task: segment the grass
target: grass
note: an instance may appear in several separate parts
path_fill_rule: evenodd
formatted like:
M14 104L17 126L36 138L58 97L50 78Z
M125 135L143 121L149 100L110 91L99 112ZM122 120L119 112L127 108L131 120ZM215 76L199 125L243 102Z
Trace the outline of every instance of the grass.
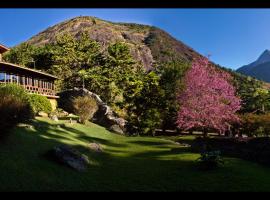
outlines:
M179 146L172 142L170 138L136 137L126 137L110 133L105 129L97 125L90 123L86 125L74 124L69 124L68 121L62 120L56 122L43 118L38 118L32 123L32 127L16 127L8 137L0 143L0 191L270 191L270 169L254 163L232 158L225 158L226 163L224 167L213 171L206 172L202 172L197 169L195 160L200 156L198 154L190 153L188 148ZM92 163L86 173L75 172L71 169L54 163L45 159L43 155L51 148L62 143L71 145L88 156ZM104 150L104 153L95 153L90 151L86 148L87 142L97 142L101 144ZM192 136L185 136L180 138L192 141Z

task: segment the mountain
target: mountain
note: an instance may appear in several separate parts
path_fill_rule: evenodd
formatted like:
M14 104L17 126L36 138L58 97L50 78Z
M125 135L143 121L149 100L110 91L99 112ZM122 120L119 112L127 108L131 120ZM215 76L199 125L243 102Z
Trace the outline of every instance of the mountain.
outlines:
M250 76L254 77L261 80L268 82L270 82L270 52L269 50L265 50L259 57L257 60L247 65L243 66L238 69L237 68L237 72Z
M34 36L27 41L26 42L30 44L39 46L48 43L54 43L58 34L70 33L76 37L78 37L83 32L88 32L91 39L98 41L104 49L108 44L118 41L126 42L130 47L131 53L135 59L141 62L148 70L154 62L162 63L177 59L191 61L193 57L201 55L189 47L182 42L177 40L164 31L153 26L143 25L131 23L116 23L103 20L95 17L81 16L62 22L51 27Z

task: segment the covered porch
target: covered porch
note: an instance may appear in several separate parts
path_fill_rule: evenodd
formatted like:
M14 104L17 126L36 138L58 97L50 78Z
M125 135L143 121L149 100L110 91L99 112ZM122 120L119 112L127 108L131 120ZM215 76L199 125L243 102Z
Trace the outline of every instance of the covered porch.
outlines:
M0 61L0 84L9 84L11 83L20 85L26 89L29 93L33 93L42 95L51 98L58 98L58 96L56 96L55 86L54 81L58 78L54 76L37 70L27 68L17 65Z

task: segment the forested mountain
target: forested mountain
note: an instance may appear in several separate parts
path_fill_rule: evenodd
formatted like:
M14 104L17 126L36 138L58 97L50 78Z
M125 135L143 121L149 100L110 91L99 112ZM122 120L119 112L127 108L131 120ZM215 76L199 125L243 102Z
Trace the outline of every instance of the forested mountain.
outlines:
M89 34L90 38L100 43L103 49L107 47L110 43L119 42L125 42L129 47L134 58L142 63L146 68L150 68L154 62L166 62L177 59L189 61L195 56L199 55L197 52L180 41L177 40L161 29L151 26L128 23L116 23L110 22L93 17L77 17L52 26L26 41L26 42L32 45L37 45L37 46L49 43L54 43L58 35L62 34L69 33L78 38L82 32L86 32Z
M3 57L6 61L31 67L51 73L59 77L59 91L78 86L84 86L89 90L99 95L121 116L127 119L136 126L141 128L140 132L152 132L156 127L167 128L175 128L175 120L179 105L177 101L177 96L185 86L182 80L193 59L203 56L182 42L177 40L161 29L151 26L127 23L115 23L106 21L93 17L77 17L52 26L12 49ZM237 89L237 94L242 100L242 107L241 112L252 112L258 110L262 103L261 99L268 99L268 85L253 78L245 76L211 62L218 70L229 72L233 77L233 83Z

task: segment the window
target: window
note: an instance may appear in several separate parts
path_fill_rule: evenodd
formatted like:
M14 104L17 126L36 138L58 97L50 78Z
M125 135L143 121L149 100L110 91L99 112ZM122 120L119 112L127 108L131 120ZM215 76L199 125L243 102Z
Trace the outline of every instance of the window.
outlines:
M6 74L6 82L11 82L11 75L10 74Z
M12 77L12 81L13 83L17 83L18 81L18 76L17 75L13 75Z
M0 72L0 82L5 82L5 73L4 72Z

